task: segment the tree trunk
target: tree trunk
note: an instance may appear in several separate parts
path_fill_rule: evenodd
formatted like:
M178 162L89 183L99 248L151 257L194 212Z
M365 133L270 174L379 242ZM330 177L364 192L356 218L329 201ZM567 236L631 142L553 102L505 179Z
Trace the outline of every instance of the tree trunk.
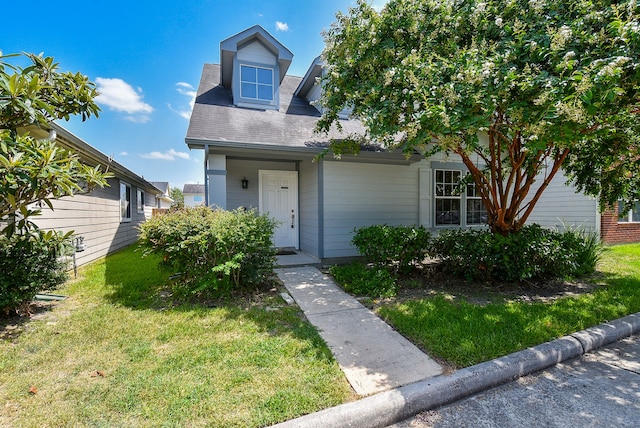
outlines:
M501 123L503 117L497 113L496 122L488 132L489 142L487 147L479 146L469 154L460 144L455 151L461 158L471 175L487 212L489 228L492 232L505 236L517 232L523 227L543 193L560 168L569 153L569 149L555 149L552 142L548 143L544 150L531 152L523 145L522 136L519 131L511 132L512 136L501 132L501 127L509 131L508 126ZM524 203L533 185L545 166L546 170L541 184L529 201ZM470 158L471 153L480 157L485 165L478 165ZM546 166L549 160L553 160L551 167Z

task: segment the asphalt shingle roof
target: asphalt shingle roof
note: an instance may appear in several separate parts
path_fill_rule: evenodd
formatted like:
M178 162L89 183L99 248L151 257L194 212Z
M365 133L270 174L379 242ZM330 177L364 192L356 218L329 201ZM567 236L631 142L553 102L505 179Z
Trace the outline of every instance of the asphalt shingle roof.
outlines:
M304 99L293 94L303 78L294 76L285 76L280 86L280 110L260 110L233 106L232 91L222 87L220 83L220 65L205 64L194 107L186 136L187 143L204 143L224 145L226 143L244 143L296 148L326 147L328 141L333 138L340 139L352 134L363 135L364 127L356 120L342 120L343 131L332 130L328 135L314 133L315 126L320 116L319 112Z
M183 187L183 194L204 194L205 192L205 185L203 184L185 184Z

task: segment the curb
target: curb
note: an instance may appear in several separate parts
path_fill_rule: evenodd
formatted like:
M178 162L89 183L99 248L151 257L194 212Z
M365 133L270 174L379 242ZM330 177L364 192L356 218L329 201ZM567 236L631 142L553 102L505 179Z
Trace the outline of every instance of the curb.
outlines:
M640 312L606 323L521 351L483 363L459 370L450 375L426 379L389 391L290 420L273 426L281 428L326 428L355 427L383 428L411 417L418 413L448 404L515 379L547 368L564 361L638 333L640 329Z

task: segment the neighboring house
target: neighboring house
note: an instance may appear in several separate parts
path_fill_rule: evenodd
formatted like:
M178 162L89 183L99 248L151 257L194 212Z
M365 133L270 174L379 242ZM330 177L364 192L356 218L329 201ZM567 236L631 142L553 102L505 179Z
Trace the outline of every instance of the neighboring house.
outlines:
M184 205L188 207L192 207L201 206L205 205L206 201L205 194L205 185L201 184L185 184L183 187Z
M77 153L84 163L93 166L97 165L108 166L109 170L116 177L108 179L108 187L98 188L89 193L66 197L52 201L53 211L43 204L36 204L41 210L41 215L33 218L34 223L44 230L53 229L66 232L73 229L75 237L81 237L85 250L76 253L76 265L85 264L136 242L138 238L137 226L150 217L156 202L156 197L162 192L144 179L113 160L68 131L56 124L51 124L51 128L57 132L56 143ZM39 136L38 132L43 133L42 138L46 137L48 131L40 130L31 130L32 135Z
M624 212L621 204L613 209L606 212L602 215L601 230L601 236L604 242L612 244L620 244L625 243L640 242L640 202L636 202L634 208L628 212Z
M161 191L161 194L157 195L156 196L155 204L155 208L162 209L166 209L170 208L172 203L174 202L170 195L170 186L168 182L161 182L151 181L150 183L155 187Z
M334 129L327 135L313 133L320 113L314 106L321 94L319 79L323 72L322 62L317 58L302 78L285 74L294 55L261 26L254 26L220 42L221 64L205 64L185 141L189 148L204 150L205 204L227 209L256 208L276 218L280 224L274 237L275 246L297 248L325 260L355 256L358 252L351 244L354 228L376 224L405 225L422 225L435 232L450 227L482 227L486 221L483 206L472 185L459 195L453 191L467 170L458 158L441 155L426 159L416 154L408 160L400 153L386 151L374 145L364 147L357 156L344 156L338 160L329 155L321 159L316 158L331 141L365 133L362 126L357 120L341 119L342 131ZM595 199L579 194L559 174L545 191L529 220L545 226L576 226L601 233L601 220ZM640 223L633 223L635 240L640 240Z

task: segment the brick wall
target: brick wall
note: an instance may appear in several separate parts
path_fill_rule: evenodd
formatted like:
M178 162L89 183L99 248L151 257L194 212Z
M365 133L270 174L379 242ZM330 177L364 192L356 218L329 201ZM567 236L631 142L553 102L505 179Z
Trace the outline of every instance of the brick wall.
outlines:
M618 223L617 208L616 206L614 209L605 211L602 215L601 220L601 235L602 239L605 244L620 244L625 243L640 242L640 223Z

